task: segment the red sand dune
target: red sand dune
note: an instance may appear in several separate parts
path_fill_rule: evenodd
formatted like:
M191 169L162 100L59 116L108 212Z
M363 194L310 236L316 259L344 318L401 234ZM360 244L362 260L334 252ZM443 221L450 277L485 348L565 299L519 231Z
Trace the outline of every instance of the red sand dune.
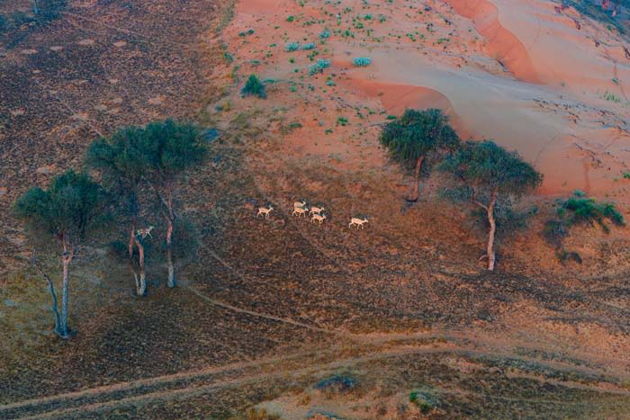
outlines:
M357 78L353 78L343 82L351 89L360 96L364 95L370 98L379 98L381 103L387 112L392 115L400 115L407 109L414 109L437 108L445 112L449 117L452 124L462 138L466 138L470 135L465 129L460 119L455 112L449 99L439 91L425 87L405 84L376 81Z
M499 20L497 7L493 4L486 0L447 0L457 13L472 20L477 29L487 40L486 48L488 55L496 58L512 72L518 79L529 82L539 83L540 81L525 46L515 35L504 27Z

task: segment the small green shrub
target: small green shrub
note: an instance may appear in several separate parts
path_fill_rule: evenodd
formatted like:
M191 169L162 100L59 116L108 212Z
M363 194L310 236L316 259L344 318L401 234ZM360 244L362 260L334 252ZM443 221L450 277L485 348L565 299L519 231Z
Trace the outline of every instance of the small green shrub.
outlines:
M630 171L626 172L623 173L623 178L626 179L630 179Z
M570 227L576 224L588 224L593 225L596 223L600 225L604 232L608 233L610 229L605 220L607 220L618 226L623 226L625 223L623 216L615 207L613 203L598 202L594 199L586 197L584 192L576 190L570 198L561 203L557 211L558 219L549 220L545 224L543 231L543 236L547 243L555 247L557 251L556 254L561 262L574 261L578 263L583 263L579 253L566 251L563 246L564 240L569 234Z
M353 59L353 64L358 67L366 67L372 64L372 59L368 57L357 57Z
M313 43L307 43L303 45L302 45L301 49L304 50L314 50L316 47L317 46Z
M336 374L323 379L316 383L315 386L316 389L324 391L345 392L349 391L353 389L357 386L358 380L354 377L349 375Z
M439 403L438 399L430 393L426 391L416 391L418 390L410 392L409 401L413 404L417 406L423 414L427 414L436 407Z
M300 48L300 44L296 42L290 42L285 45L285 51L289 52L293 52L299 50Z
M605 100L617 103L619 103L621 102L621 98L618 96L610 92L606 91L603 96L603 97Z
M256 96L264 99L267 97L266 93L266 89L264 84L257 76L252 74L248 79L246 83L241 92L243 96Z
M326 39L330 38L331 34L331 32L327 29L324 30L324 31L319 34L320 39Z
M314 75L320 73L322 73L326 68L330 67L330 61L326 59L321 59L316 62L316 63L309 67L309 75Z
M609 228L605 221L607 219L617 226L623 226L625 222L622 214L616 209L614 203L598 202L594 199L573 194L575 195L566 200L558 210L558 214L560 218L564 219L569 226L576 224L587 223L592 225L598 223L605 232L609 232Z

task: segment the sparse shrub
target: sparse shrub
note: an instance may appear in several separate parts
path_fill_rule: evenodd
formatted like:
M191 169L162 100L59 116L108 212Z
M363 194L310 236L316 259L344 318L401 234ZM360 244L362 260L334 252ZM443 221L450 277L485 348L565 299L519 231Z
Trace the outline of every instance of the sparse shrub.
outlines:
M255 408L252 408L247 411L246 416L246 420L281 420L281 417L277 415L268 414L266 410L265 409L261 409L259 410Z
M353 64L358 67L366 67L372 64L372 59L368 57L357 57L353 59Z
M603 95L603 97L605 100L617 103L619 103L621 102L621 98L613 93L606 91Z
M430 393L426 391L421 391L415 390L410 393L409 397L409 401L413 404L418 407L422 414L427 414L437 406L439 405L439 400L435 396Z
M355 388L358 384L358 380L354 377L349 375L341 374L335 374L331 376L323 379L316 383L314 387L319 390L325 391L342 392L346 392L351 390Z
M625 222L622 214L615 208L614 204L605 202L598 202L594 199L575 194L565 201L558 210L558 216L566 222L568 226L576 224L587 223L591 225L598 223L607 234L610 229L605 222L607 219L617 226L624 226Z
M326 39L330 38L331 34L331 32L327 29L326 29L319 34L320 39Z
M292 52L296 51L300 49L300 44L297 42L290 42L285 45L285 51L288 52Z
M330 61L325 59L320 59L314 64L309 67L309 75L314 75L320 73L322 73L326 68L330 67Z
M548 243L552 245L557 249L561 248L564 240L568 234L568 230L566 224L561 220L554 219L546 222L543 229L543 236Z
M316 45L313 43L307 43L303 45L302 45L301 49L304 50L312 50L316 48Z
M246 83L241 92L243 96L256 96L263 99L267 98L265 85L257 76L252 74L248 79Z
M252 35L256 32L252 29L248 29L250 30L244 31L239 33L239 36L244 37L250 35Z
M605 223L607 219L615 225L620 226L626 225L623 216L615 207L612 203L602 203L598 202L594 199L586 197L584 192L576 190L570 198L561 203L557 211L558 219L549 220L545 224L543 231L543 236L547 243L555 247L559 260L563 262L572 260L581 264L582 260L578 253L574 252L570 252L564 249L564 240L569 234L570 227L577 224L587 224L594 225L596 222L607 234L610 230L609 226Z
M626 172L623 173L623 178L626 179L630 179L630 171Z
M564 249L562 249L557 252L557 256L560 261L563 262L569 261L573 261L579 264L581 264L583 261L579 253L578 253L574 251L568 251Z

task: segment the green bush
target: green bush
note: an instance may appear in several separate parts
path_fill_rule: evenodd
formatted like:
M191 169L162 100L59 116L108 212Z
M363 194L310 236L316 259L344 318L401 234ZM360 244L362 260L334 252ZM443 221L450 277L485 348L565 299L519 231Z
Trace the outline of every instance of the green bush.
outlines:
M300 44L296 42L290 42L285 45L285 51L289 52L293 52L299 50L300 48Z
M302 51L303 50L312 50L316 48L316 45L313 43L307 43L301 46Z
M357 57L353 59L353 64L358 67L366 67L372 64L372 59L368 57Z
M593 225L597 222L605 232L609 232L610 229L605 222L607 219L615 225L620 226L626 225L623 216L616 208L614 204L605 202L598 202L594 199L574 194L574 196L565 201L558 210L558 216L566 221L569 226L576 224L582 224L587 223Z
M264 99L267 97L266 93L266 89L264 84L257 76L252 74L248 79L246 83L241 92L243 96L256 96Z
M543 231L543 237L548 243L556 248L558 259L563 262L571 260L582 264L582 259L578 253L565 250L563 246L564 240L569 234L570 227L576 224L588 224L593 225L596 223L607 233L611 230L606 223L607 220L618 226L623 226L625 223L623 216L615 207L613 203L598 202L594 199L586 197L584 192L576 190L570 198L561 203L557 211L558 219L549 220L545 224Z
M331 34L331 32L327 29L324 30L324 31L319 34L320 39L326 39L330 38Z
M427 414L436 407L439 403L436 397L428 392L424 391L416 391L411 391L409 398L410 402L418 407L423 414Z
M325 59L320 59L314 64L309 67L309 75L314 75L320 73L322 73L326 68L330 67L330 61Z

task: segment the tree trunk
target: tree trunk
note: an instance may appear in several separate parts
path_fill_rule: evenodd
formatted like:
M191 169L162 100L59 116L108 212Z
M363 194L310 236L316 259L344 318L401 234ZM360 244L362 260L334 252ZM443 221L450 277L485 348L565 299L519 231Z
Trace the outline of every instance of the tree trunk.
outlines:
M416 202L419 198L420 181L422 166L425 158L426 157L422 156L417 159L415 168L414 173L414 180L411 186L411 188L407 197L406 200L410 202Z
M167 222L168 224L166 236L167 254L168 278L167 286L170 288L174 288L176 285L175 273L174 268L172 252L172 242L173 226L173 222L170 217L167 217Z
M139 251L139 273L134 273L135 280L136 284L136 292L137 296L145 296L147 287L146 284L145 258L145 251L142 242L137 239L137 237L134 237L134 241Z
M51 296L51 309L53 313L54 321L54 332L60 336L61 320L58 304L58 299L54 284L54 283L50 277L38 264L33 256L32 260L35 268L39 271L46 281L49 292Z
M487 248L488 268L489 271L493 271L495 267L496 257L494 248L494 244L496 231L496 224L494 212L495 207L497 198L498 191L495 189L492 193L489 204L487 208L487 215L490 228L488 236Z
M134 243L136 243L136 226L134 222L131 227L129 239L128 244L128 252L129 258L133 258L133 251Z
M44 273L44 276L47 282L49 292L51 295L51 309L53 313L54 319L54 325L55 325L54 329L55 333L61 336L61 317L59 312L57 295L55 289L54 284L48 275Z
M62 299L61 312L60 327L57 333L61 338L66 339L70 337L68 325L69 287L69 266L73 258L73 251L68 245L64 238L64 251L62 257L63 270L62 293Z

